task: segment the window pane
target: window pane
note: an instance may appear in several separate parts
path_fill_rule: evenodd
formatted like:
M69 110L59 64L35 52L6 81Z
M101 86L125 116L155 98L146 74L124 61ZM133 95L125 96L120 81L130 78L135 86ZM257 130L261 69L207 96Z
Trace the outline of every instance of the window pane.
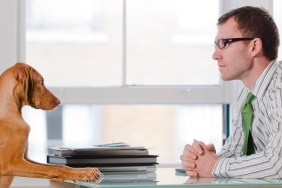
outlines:
M195 1L179 0L131 0L127 2L127 80L130 85L216 85L220 84L220 77L215 61L212 60L213 47L213 43L216 32L216 23L219 12L219 1L213 1L199 0Z
M207 143L214 143L218 151L221 147L223 138L222 111L222 105L63 105L62 110L57 109L51 113L56 112L58 117L61 117L63 133L60 139L56 142L52 139L52 135L48 135L48 142L41 140L47 137L42 136L46 129L50 129L51 123L46 126L46 117L49 117L48 122L54 122L49 118L54 116L47 116L41 115L34 119L27 118L28 123L31 125L31 140L30 150L33 159L41 153L40 161L46 161L46 142L48 146L63 145L89 145L108 142L119 141L126 142L132 145L137 146L143 145L147 147L151 148L150 153L159 155L158 162L162 164L175 164L180 162L179 157L185 144L190 143L195 139L201 140ZM24 117L34 117L36 110L29 108L25 108ZM61 132L58 125L57 128L53 128L53 132ZM39 123L41 126L41 130L37 127ZM45 148L45 153L42 153L43 148ZM37 143L41 143L39 148Z
M27 0L27 7L26 46L26 58L27 62L38 69L44 76L49 77L46 80L48 86L112 86L121 85L122 75L121 65L122 61L121 50L122 52L122 28L122 0L31 0Z
M281 45L282 29L282 13L281 9L282 5L282 1L280 0L273 0L273 16L277 25L279 30L280 39L280 43ZM278 56L279 60L282 60L281 57L282 59L282 49L280 46Z
M27 0L26 61L37 68L44 76L48 76L47 85L52 86L122 86L123 74L122 40L123 0L49 0ZM126 61L127 66L126 78L127 84L134 85L218 85L220 81L217 67L211 57L213 50L213 42L216 29L216 20L218 16L218 1L205 2L208 6L202 7L203 0L196 1L176 0L131 0L126 2L126 27L127 54ZM204 14L199 14L199 8Z

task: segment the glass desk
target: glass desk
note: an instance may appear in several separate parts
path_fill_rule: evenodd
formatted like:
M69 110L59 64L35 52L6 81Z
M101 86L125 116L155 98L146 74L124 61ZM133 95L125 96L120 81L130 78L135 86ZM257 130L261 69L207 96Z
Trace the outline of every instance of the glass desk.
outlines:
M140 188L167 187L165 188L172 187L176 188L181 187L186 187L190 188L195 187L195 188L210 187L232 188L233 187L246 187L250 188L255 187L282 187L282 180L272 179L267 180L259 179L238 179L216 178L190 178L182 174L177 174L174 168L157 168L155 180L145 181L139 181L117 182L119 181L113 182L108 182L106 176L102 178L99 183L89 182L75 182L71 180L67 180L65 183L50 182L50 188L89 188L93 187L102 188L119 188L123 187Z

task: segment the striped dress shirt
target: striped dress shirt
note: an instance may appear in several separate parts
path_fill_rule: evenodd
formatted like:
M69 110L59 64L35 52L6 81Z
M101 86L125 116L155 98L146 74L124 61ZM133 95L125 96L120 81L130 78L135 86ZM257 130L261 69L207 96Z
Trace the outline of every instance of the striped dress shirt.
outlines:
M255 83L252 93L256 96L252 103L254 110L254 116L251 131L256 149L256 153L248 156L244 156L242 150L244 139L242 127L242 119L240 113L234 118L232 123L233 127L232 133L221 150L218 154L219 158L213 170L213 174L215 177L248 178L282 178L282 67L281 62L276 61L269 64L262 74ZM239 108L241 109L244 103L249 90L244 86L239 96L238 101Z

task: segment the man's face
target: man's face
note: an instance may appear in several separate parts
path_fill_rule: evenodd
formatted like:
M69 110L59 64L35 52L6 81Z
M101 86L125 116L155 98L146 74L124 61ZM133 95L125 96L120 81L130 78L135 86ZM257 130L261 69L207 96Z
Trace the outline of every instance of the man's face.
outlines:
M250 54L250 50L249 42L243 41L239 41L227 44L222 50L216 47L212 58L218 62L219 71L221 72L221 76L223 80L241 80L248 79L249 73L252 67L252 60ZM219 26L217 34L214 41L221 39L236 38L245 38L238 29L236 21L231 17L229 20L220 26Z

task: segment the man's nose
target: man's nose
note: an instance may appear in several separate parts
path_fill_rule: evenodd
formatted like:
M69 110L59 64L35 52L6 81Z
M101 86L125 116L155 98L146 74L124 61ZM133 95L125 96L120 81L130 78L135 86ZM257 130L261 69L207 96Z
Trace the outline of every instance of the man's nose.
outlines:
M219 49L215 48L214 52L212 56L213 59L215 60L219 60L221 57L220 52L219 54Z

